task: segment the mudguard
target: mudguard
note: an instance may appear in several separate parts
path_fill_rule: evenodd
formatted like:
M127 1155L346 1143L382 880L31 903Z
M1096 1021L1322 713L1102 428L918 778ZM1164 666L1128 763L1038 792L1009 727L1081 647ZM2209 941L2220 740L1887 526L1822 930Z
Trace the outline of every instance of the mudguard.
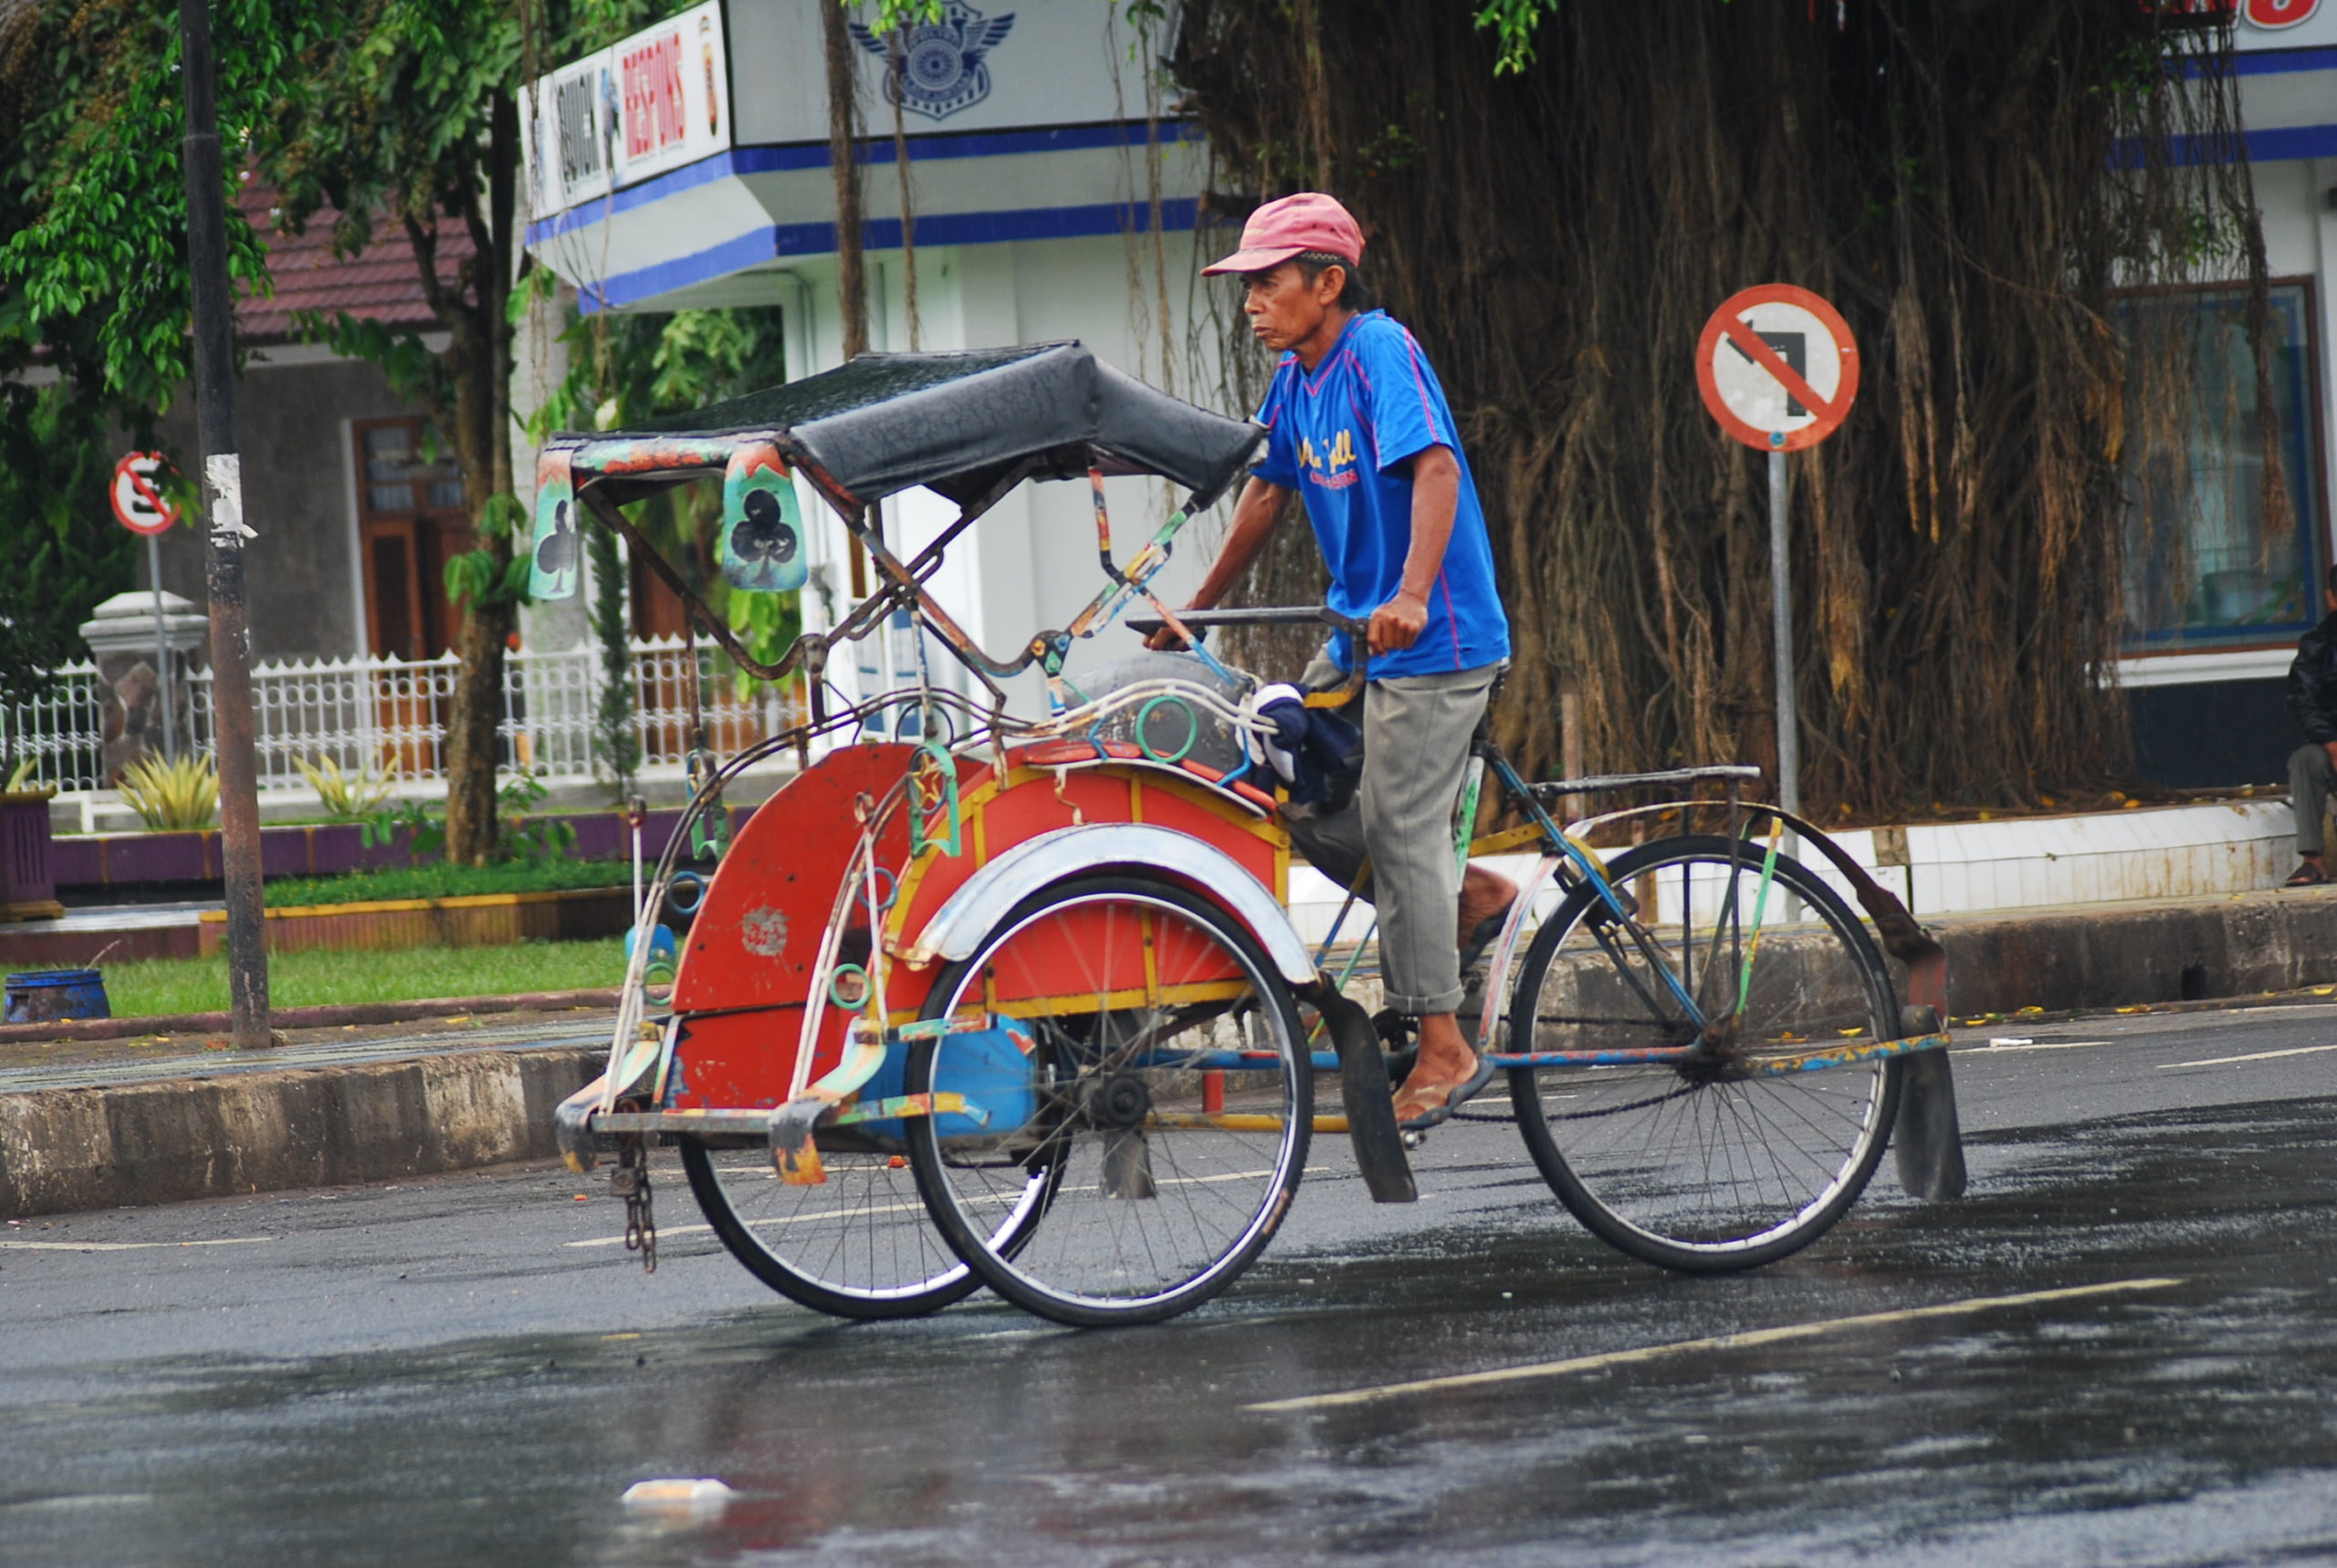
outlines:
M1019 902L1042 887L1079 875L1107 871L1128 871L1163 875L1208 897L1251 932L1284 978L1294 987L1313 985L1317 976L1308 950L1272 893L1228 852L1194 836L1150 824L1121 822L1062 828L1022 841L988 862L948 897L899 956L911 967L965 959Z

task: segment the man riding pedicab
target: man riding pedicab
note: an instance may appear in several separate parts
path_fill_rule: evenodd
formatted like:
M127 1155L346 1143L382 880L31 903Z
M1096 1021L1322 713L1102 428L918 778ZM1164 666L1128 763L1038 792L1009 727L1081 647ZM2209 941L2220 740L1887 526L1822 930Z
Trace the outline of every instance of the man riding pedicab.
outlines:
M1364 662L1362 778L1354 800L1340 810L1288 820L1293 839L1318 869L1375 903L1386 1004L1419 1020L1419 1056L1396 1094L1399 1121L1421 1126L1441 1120L1490 1079L1455 1017L1464 994L1459 951L1489 936L1516 895L1514 884L1486 869L1457 866L1451 827L1475 729L1511 649L1484 517L1443 392L1415 338L1371 302L1357 275L1365 241L1352 215L1332 196L1305 192L1263 205L1246 223L1240 250L1202 270L1244 279L1244 311L1261 342L1283 356L1258 416L1271 435L1239 498L1225 543L1189 608L1213 609L1258 554L1299 494L1331 576L1329 604L1368 625L1364 650L1336 632L1306 671L1306 686L1336 686ZM1173 646L1174 632L1161 631L1153 645Z

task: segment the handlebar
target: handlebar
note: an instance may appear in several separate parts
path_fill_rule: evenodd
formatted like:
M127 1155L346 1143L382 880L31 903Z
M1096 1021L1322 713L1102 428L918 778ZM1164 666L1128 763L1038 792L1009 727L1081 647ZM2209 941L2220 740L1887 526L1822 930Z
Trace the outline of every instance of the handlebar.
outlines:
M1284 606L1184 611L1178 612L1178 619L1199 633L1212 626L1259 625L1282 625L1315 623L1359 636L1367 633L1368 620L1347 615L1327 606ZM1158 618L1129 616L1122 622L1140 634L1148 636L1163 629L1167 622Z

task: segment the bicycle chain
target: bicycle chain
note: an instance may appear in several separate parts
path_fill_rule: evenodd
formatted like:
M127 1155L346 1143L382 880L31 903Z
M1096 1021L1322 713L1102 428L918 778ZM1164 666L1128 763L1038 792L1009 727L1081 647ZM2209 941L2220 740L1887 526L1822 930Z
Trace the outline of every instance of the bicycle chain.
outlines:
M611 1173L611 1193L624 1199L625 1207L624 1245L629 1252L638 1253L645 1273L656 1271L656 1237L650 1172L647 1166L645 1141L639 1134L628 1134L621 1138L617 1164Z

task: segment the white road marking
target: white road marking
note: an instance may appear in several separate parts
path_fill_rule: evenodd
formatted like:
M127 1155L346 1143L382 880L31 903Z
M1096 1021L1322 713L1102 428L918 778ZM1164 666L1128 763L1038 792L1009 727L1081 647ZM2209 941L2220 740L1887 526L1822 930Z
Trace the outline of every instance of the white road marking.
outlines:
M173 1248L216 1247L267 1243L278 1239L272 1237L257 1237L197 1240L131 1243L84 1241L56 1241L0 1239L0 1249L10 1249L87 1252L107 1252Z
M1984 1049L1989 1054L2030 1051L2045 1051L2107 1046L2119 1042L2105 1040L2041 1041L2025 1039L2017 1043L1996 1043L1993 1041Z
M2217 1058L2157 1064L2162 1070L2197 1067L2248 1062L2337 1051L2337 1043L2305 1047L2285 1049Z
M2156 1277L1995 1297L1978 1297L1925 1307L1858 1315L1480 1372L1336 1393L1252 1404L1242 1407L1252 1412L1284 1412L1358 1405L1416 1394L1564 1375L1710 1350L1730 1350L1819 1336L1852 1329L1966 1315L1986 1311L2171 1288L2185 1282L2175 1277Z

